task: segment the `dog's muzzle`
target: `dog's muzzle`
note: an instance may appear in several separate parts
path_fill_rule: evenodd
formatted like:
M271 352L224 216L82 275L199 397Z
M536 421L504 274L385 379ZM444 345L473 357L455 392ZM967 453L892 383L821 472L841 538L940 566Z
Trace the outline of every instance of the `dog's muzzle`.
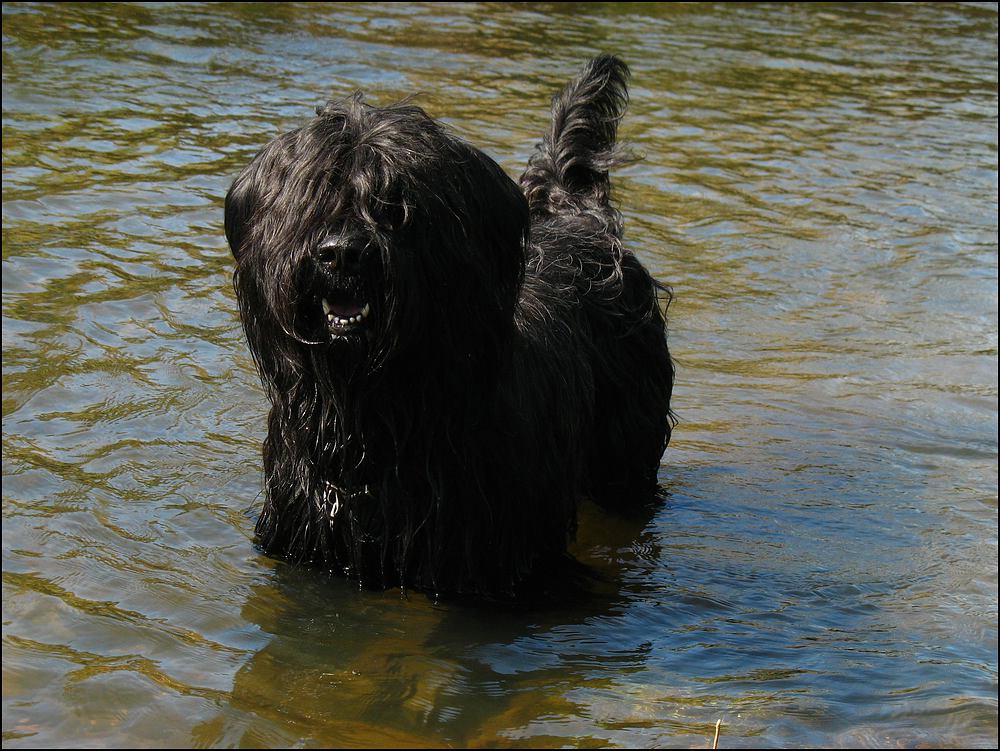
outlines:
M338 235L326 239L318 245L314 254L321 286L317 294L326 328L332 339L342 337L361 329L365 324L372 310L361 276L361 261L365 246L352 238Z

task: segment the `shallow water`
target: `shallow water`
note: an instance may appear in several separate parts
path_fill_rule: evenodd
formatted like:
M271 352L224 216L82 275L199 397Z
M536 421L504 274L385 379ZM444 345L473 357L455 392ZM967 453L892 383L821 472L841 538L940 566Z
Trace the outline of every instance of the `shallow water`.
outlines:
M11 5L3 7L3 746L352 745L704 746L721 718L722 746L997 745L997 6L585 6ZM349 583L262 558L251 545L266 407L239 327L222 227L222 198L233 176L268 138L305 120L322 100L363 88L379 103L409 95L518 174L546 124L548 98L593 52L618 51L633 67L632 106L622 134L646 158L616 175L631 246L676 293L671 315L680 423L662 464L667 503L645 519L618 519L587 507L575 553L603 578L560 601L508 609L433 603L421 595L357 592Z

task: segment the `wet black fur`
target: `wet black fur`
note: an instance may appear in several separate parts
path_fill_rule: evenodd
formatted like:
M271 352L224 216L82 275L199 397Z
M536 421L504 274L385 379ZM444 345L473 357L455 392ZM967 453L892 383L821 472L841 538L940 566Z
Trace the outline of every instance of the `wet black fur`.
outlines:
M669 294L622 245L622 219L608 199L617 127L626 105L627 66L612 56L600 56L553 99L552 125L517 186L486 154L460 140L414 105L368 106L359 96L325 105L311 122L270 142L238 176L225 199L225 231L236 260L235 285L246 335L272 406L264 445L265 503L256 526L257 542L267 554L347 572L368 587L409 586L434 592L509 593L546 559L562 554L575 529L577 503L584 495L619 508L649 499L656 489L658 463L670 437L673 369L666 341L665 307ZM371 313L360 330L332 337L322 314L321 299L336 294L370 301ZM350 249L332 264L320 246Z

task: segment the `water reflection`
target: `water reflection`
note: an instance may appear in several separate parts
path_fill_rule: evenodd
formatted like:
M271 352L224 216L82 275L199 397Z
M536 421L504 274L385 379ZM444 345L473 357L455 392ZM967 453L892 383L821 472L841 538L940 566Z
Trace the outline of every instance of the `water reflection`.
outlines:
M567 561L563 575L553 574L517 603L452 602L436 603L421 595L359 592L347 582L279 564L269 581L253 588L241 614L272 639L236 673L231 701L239 713L226 712L201 724L194 732L199 745L290 745L305 736L322 745L431 746L449 742L470 746L516 745L525 728L552 723L559 727L584 707L572 694L582 690L612 693L615 673L642 670L653 647L648 634L601 635L602 629L613 629L629 598L621 590L624 567L634 547L653 562L660 556L654 543L641 537L653 514L653 507L630 518L614 517L588 505L581 538L577 543L578 564ZM595 670L597 659L607 663L607 670ZM703 735L700 726L685 730Z

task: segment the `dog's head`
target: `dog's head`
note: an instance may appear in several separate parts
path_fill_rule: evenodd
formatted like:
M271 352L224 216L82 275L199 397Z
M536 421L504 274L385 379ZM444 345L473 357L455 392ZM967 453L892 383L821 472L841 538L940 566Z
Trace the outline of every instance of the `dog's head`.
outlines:
M398 357L414 352L423 360L489 357L489 344L502 341L509 332L522 275L529 219L526 200L517 186L492 159L454 136L414 105L368 106L357 96L345 101L328 103L309 124L271 140L237 178L225 198L225 231L236 262L235 286L249 343L267 385L281 387L285 376L298 377L310 364L357 373L374 372Z

